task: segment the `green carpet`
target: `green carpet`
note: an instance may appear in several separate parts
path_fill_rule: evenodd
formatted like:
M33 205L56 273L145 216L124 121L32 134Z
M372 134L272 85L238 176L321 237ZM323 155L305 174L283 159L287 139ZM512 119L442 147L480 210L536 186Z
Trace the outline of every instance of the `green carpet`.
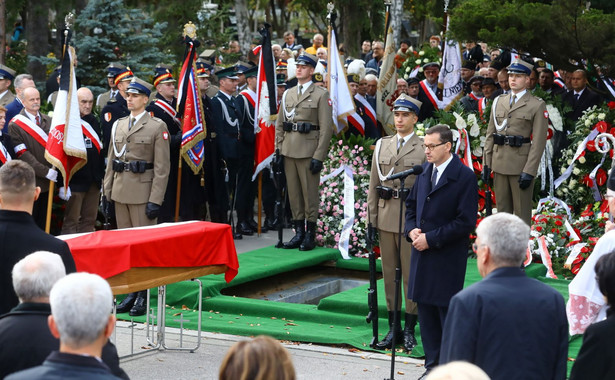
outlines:
M364 285L329 296L321 300L318 305L296 304L240 297L221 294L225 289L302 268L309 268L325 263L337 269L360 271L368 271L368 259L358 258L343 260L335 249L318 248L308 253L295 250L284 250L268 247L238 255L240 265L238 274L230 284L225 283L223 275L213 275L200 278L203 283L203 331L250 336L264 334L283 340L329 344L347 344L363 350L372 350L369 346L372 334L371 325L366 323L368 286ZM196 314L198 289L194 282L185 281L167 286L167 326L179 327L179 312L188 322L184 321L184 327L195 330L198 323ZM527 274L555 288L568 300L568 281L544 278L545 268L538 264L532 264L526 270ZM388 330L386 305L383 280L378 280L379 317L379 331L381 339ZM465 283L465 287L481 279L476 267L476 261L469 258ZM576 357L582 340L580 336L571 339L569 357ZM411 353L411 357L424 357L418 327L416 333L419 344ZM152 292L151 303L155 307L157 303L156 294ZM134 318L143 323L145 317ZM128 314L119 314L120 319ZM380 260L377 267L380 271Z

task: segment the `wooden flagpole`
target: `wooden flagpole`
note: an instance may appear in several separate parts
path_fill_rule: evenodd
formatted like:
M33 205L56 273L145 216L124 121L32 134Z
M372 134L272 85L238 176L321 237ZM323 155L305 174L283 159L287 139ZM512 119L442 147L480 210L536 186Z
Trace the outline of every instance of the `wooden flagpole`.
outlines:
M51 217L53 202L54 188L54 182L50 180L48 199L47 211L46 218L45 231L46 233L50 233L50 229Z
M177 182L176 193L175 212L174 217L174 221L177 222L179 221L179 215L180 203L181 189L182 167L182 160L181 147L180 149L179 156L178 171Z
M258 190L257 203L258 201L257 216L258 224L257 229L257 233L260 237L262 230L262 177L262 169L258 174Z

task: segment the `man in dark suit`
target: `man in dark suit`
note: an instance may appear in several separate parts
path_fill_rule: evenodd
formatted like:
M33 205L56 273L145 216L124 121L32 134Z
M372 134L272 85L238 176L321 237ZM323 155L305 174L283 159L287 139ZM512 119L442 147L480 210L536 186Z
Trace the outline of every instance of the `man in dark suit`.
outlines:
M25 89L30 87L35 88L35 84L33 78L30 74L21 74L16 77L15 76L14 85L16 96L12 101L6 105L6 119L5 124L0 126L3 128L2 132L6 133L8 128L8 124L15 115L19 114L22 109L23 109L22 94Z
M34 201L40 194L40 188L35 186L34 170L26 163L18 160L13 160L0 167L0 256L2 260L2 265L0 271L0 314L4 314L18 305L19 301L12 288L10 271L17 262L30 253L40 250L44 250L59 254L62 258L67 272L70 273L76 270L74 261L66 243L44 232L35 224L31 214Z
M563 297L553 288L527 276L520 268L525 257L530 230L528 225L517 216L501 212L484 219L477 229L477 238L473 246L477 259L477 266L483 280L461 291L451 299L444 328L440 362L467 361L477 365L487 373L492 380L502 379L515 380L566 379L568 343L568 326Z
M447 314L449 299L463 287L469 243L469 236L476 224L478 204L478 190L476 177L472 170L462 164L459 158L451 152L453 142L452 133L448 126L440 124L427 129L423 144L428 163L423 164L423 173L418 176L406 203L405 235L408 240L412 241L412 248L407 297L417 303L420 328L425 357L426 374L439 364L442 330Z
M13 267L12 274L13 287L20 300L20 304L14 308L8 313L0 316L0 379L15 372L42 364L46 357L53 351L59 349L61 342L51 334L48 325L48 319L51 312L49 301L49 294L53 285L66 275L64 266L60 257L56 254L44 251L38 251L27 256L21 260ZM127 375L119 366L119 360L116 348L109 340L103 349L101 360L108 365L116 376L128 379Z
M573 88L563 95L563 101L568 103L574 109L565 116L575 121L576 121L580 118L585 110L601 103L602 99L599 94L587 88L587 73L583 70L580 69L575 71L571 74L571 87Z
M86 273L73 273L57 281L51 290L49 297L51 312L48 322L51 334L60 340L60 350L52 352L47 358L42 365L14 373L6 378L13 380L26 379L30 380L45 379L84 379L103 380L120 379L112 374L108 366L101 361L102 351L114 329L116 318L110 311L113 295L109 284L98 275Z

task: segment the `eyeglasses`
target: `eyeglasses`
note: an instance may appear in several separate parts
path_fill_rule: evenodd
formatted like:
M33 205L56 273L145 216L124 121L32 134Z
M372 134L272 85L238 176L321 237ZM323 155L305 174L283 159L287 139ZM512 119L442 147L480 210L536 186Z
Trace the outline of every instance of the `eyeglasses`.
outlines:
M478 249L486 244L481 244L473 243L472 245L472 249L474 253L477 253Z
M439 144L432 144L428 145L422 144L422 146L425 150L426 149L430 151L432 151L437 147L446 144L446 142L443 142Z

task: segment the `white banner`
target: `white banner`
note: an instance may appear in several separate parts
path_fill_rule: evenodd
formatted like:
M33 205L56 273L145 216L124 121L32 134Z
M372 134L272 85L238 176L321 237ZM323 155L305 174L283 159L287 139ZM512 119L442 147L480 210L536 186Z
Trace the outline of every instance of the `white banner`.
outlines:
M345 72L340 58L336 40L335 32L331 29L329 40L329 61L327 65L329 78L329 93L332 104L332 116L336 129L336 134L339 134L347 124L346 118L355 112L355 105L351 94L349 88Z
M446 39L442 59L442 65L439 76L438 82L438 86L442 88L442 101L440 101L440 109L444 109L453 104L457 100L463 96L463 82L461 78L461 69L462 65L461 52L459 43L454 40Z

